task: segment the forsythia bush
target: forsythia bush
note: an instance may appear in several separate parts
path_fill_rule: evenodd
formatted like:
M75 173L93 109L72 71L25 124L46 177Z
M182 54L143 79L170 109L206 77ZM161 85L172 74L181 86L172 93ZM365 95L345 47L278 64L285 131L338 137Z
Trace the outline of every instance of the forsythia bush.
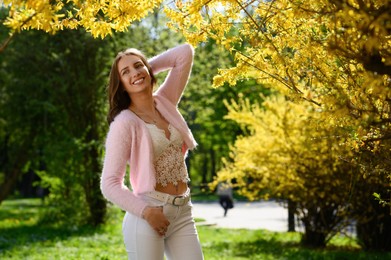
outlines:
M229 112L227 118L237 121L249 135L238 138L233 147L229 160L225 160L225 167L219 173L218 181L226 181L236 187L239 193L243 194L252 199L266 198L271 197L285 200L289 199L296 206L296 215L304 222L305 232L303 239L303 244L315 246L322 246L346 224L351 215L346 214L352 207L351 197L358 191L353 188L352 180L357 178L357 168L351 166L350 159L353 152L345 144L346 140L339 127L334 127L324 120L323 115L316 105L306 102L294 102L286 100L283 96L275 95L268 97L261 105L249 103L245 98L228 106Z

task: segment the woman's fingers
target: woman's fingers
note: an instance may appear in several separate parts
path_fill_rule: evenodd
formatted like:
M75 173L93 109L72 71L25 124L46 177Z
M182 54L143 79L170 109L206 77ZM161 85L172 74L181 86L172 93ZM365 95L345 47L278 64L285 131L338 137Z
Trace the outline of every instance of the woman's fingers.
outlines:
M158 233L159 234L163 236L166 234L167 230L167 226L163 226L161 227L156 229L156 230Z
M159 235L163 236L166 234L168 227L170 223L166 217L163 212L163 207L151 207L147 213L147 217L146 218L149 223Z

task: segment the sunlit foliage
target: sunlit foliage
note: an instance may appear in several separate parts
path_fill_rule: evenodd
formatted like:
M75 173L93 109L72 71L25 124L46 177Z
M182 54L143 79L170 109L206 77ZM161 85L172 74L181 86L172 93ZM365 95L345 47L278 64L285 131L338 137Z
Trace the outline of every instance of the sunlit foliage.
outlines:
M165 8L172 21L169 25L180 31L194 44L201 42L208 38L213 38L217 43L235 56L236 65L231 68L220 70L214 79L214 84L217 88L226 82L234 86L238 80L253 78L289 97L293 100L306 100L317 105L323 112L321 116L323 121L333 127L337 126L347 131L342 133L345 145L358 153L364 150L374 151L382 151L383 162L387 162L390 155L390 147L383 142L391 138L390 124L391 80L391 2L386 0L361 1L355 0L335 1L331 0L311 1L278 0L272 1L241 1L237 0L225 1L176 1L176 8ZM376 166L383 171L390 171L390 163L383 163ZM351 162L355 165L361 164L366 160ZM384 183L390 184L390 179L383 179ZM366 170L374 168L367 166Z
M245 99L241 99L238 103L234 102L228 106L229 112L227 119L234 120L240 124L244 130L248 132L248 136L239 137L232 149L231 158L234 162L226 161L226 168L219 173L223 179L234 179L240 190L251 198L268 197L270 193L275 197L288 198L294 201L301 201L315 193L319 193L319 199L326 199L340 183L334 180L336 172L345 165L345 160L341 160L343 153L348 159L351 152L344 144L345 138L337 132L342 129L332 128L328 123L323 121L322 114L313 104L293 102L281 96L272 96L264 100L261 106L257 104L251 104ZM328 185L313 185L314 190L304 189L306 180L302 177L308 173L314 175L311 180L323 177L328 178L335 183ZM304 192L296 192L300 189Z
M15 31L30 29L34 29L43 30L50 33L54 33L65 28L72 29L83 27L95 37L104 37L113 32L113 30L118 31L125 31L132 22L137 21L144 17L160 4L163 0L139 0L135 1L119 0L69 0L65 1L53 0L4 0L2 5L9 6L10 10L9 18L3 23Z
M382 198L389 202L390 195L391 117L391 2L383 0L364 1L346 0L297 1L289 0L261 1L193 1L177 2L177 10L165 9L172 20L171 26L181 31L193 45L210 37L235 56L236 65L231 68L220 70L213 83L217 87L227 83L234 86L239 80L253 78L284 95L299 106L303 100L316 106L304 116L312 120L300 118L304 111L296 112L295 120L289 117L283 120L274 114L283 115L281 109L295 109L290 102L270 100L265 104L268 111L264 113L247 105L237 107L235 103L229 117L242 124L244 119L253 120L246 125L251 129L249 136L239 139L232 149L233 154L219 175L220 180L228 178L238 182L239 189L248 197L253 198L268 187L277 198L281 195L301 203L313 200L337 203L351 202L364 219L358 221L359 226L366 230L378 230L368 235L373 242L364 242L368 248L380 248L389 250L390 238L380 227L389 225L390 216L384 213L384 208L374 206L368 211L362 205L368 205L375 200L370 195L378 190ZM360 192L358 196L349 196L350 200L343 193L349 190ZM310 213L311 204L299 206ZM295 137L293 142L285 137L287 133ZM294 133L301 129L302 137ZM263 125L262 131L253 127ZM374 220L373 216L383 216ZM329 214L324 211L323 218ZM369 232L360 232L360 236ZM286 167L285 172L279 167Z
M169 25L181 31L190 43L196 44L210 38L236 56L236 66L220 71L214 80L214 86L221 86L225 81L233 85L240 79L251 77L271 87L291 96L303 98L324 106L328 111L332 111L336 118L344 117L343 124L374 126L369 132L357 129L360 138L374 137L382 139L385 135L381 128L390 122L389 112L391 58L391 41L390 37L391 23L391 3L387 0L352 0L336 1L332 0L310 1L277 0L273 1L206 0L184 1L179 0L165 5L165 10L170 20ZM105 0L74 0L62 1L36 0L32 1L4 0L2 5L9 7L9 17L4 23L15 32L27 29L38 29L53 33L64 28L72 28L83 27L95 37L104 37L114 31L123 31L133 22L141 19L161 5L162 0L145 1ZM346 115L349 120L359 120L359 122L345 122Z
M286 200L288 199L296 205L296 214L303 222L306 230L305 234L313 234L303 243L318 243L311 240L319 239L319 246L324 246L326 241L334 235L349 217L346 213L351 207L351 198L356 191L353 187L353 182L357 169L348 161L351 156L352 152L345 144L344 130L326 123L321 110L317 106L307 102L292 102L281 96L271 96L262 103L262 107L258 104L251 104L244 98L239 103L233 102L229 107L228 119L236 120L249 134L238 139L232 149L230 157L226 162L225 167L219 173L219 181L228 181L242 194L252 199L267 198L271 197Z

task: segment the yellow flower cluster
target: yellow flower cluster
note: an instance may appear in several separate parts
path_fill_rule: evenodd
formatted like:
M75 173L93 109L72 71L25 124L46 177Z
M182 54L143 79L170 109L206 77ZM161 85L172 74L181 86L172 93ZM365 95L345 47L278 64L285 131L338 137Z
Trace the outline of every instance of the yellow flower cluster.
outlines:
M302 202L319 199L341 202L348 197L348 188L350 184L350 175L354 173L351 169L351 165L344 160L350 157L352 152L349 147L345 145L348 136L342 134L341 129L326 122L323 114L316 106L306 102L297 102L287 101L283 95L276 95L265 99L261 106L257 104L251 104L245 97L236 102L226 103L229 110L227 118L235 121L248 131L249 135L238 138L231 150L230 160L225 160L224 167L219 173L214 185L222 181L235 181L236 185L241 193L251 199L259 199L261 193L264 199L270 196L284 198ZM308 184L312 182L322 182L320 184ZM337 191L340 197L336 197Z
M379 17L373 18L375 12L387 6L387 1L363 1L367 4L364 9L361 1L342 1L339 7L325 0L319 1L293 1L289 0L267 1L214 1L196 0L194 1L177 1L177 8L168 7L164 10L171 19L170 26L182 32L193 45L210 38L229 51L235 53L237 67L220 71L219 75L215 77L215 86L221 86L224 82L233 83L242 78L252 77L263 81L288 94L292 92L302 94L307 98L310 91L313 101L324 103L323 96L331 91L337 92L353 84L352 79L373 79L379 76L350 68L363 65L360 62L345 58L354 55L358 55L363 51L379 53L381 62L385 65L391 65L389 53L391 43L388 33L390 26L390 12L379 13ZM371 83L373 89L380 88L377 92L384 90L386 86L382 84L376 86ZM348 93L342 93L342 96L353 95L351 86ZM371 34L365 34L366 30L371 30ZM357 92L361 92L361 88L354 88Z
M162 0L138 0L134 1L120 0L87 0L83 1L77 0L60 1L60 0L53 1L45 0L30 0L26 1L16 0L5 0L4 5L10 7L9 15L7 20L4 24L15 31L34 29L43 30L50 33L54 33L65 28L72 29L79 27L83 27L95 37L104 37L110 34L114 31L125 31L132 22L143 18L155 8L161 4Z
M235 67L222 70L214 77L214 86L218 87L226 83L233 85L239 80L246 78L252 78L277 90L283 94L308 100L314 103L321 104L324 110L331 112L339 124L353 125L368 124L381 121L389 122L388 103L391 95L390 78L391 56L391 39L389 33L391 29L391 21L390 3L386 0L369 0L365 1L343 0L338 2L325 0L315 1L298 1L288 0L266 1L215 1L196 0L192 1L178 1L176 7L168 7L164 10L171 19L170 26L182 32L193 45L211 38L219 45L235 55Z

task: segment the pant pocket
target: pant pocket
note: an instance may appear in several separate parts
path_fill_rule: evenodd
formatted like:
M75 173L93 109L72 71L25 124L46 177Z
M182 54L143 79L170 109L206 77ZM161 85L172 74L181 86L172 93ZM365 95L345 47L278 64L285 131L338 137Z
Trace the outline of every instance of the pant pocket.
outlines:
M169 204L165 204L163 207L163 213L169 221L172 221L176 219L178 214L179 208L180 207Z

